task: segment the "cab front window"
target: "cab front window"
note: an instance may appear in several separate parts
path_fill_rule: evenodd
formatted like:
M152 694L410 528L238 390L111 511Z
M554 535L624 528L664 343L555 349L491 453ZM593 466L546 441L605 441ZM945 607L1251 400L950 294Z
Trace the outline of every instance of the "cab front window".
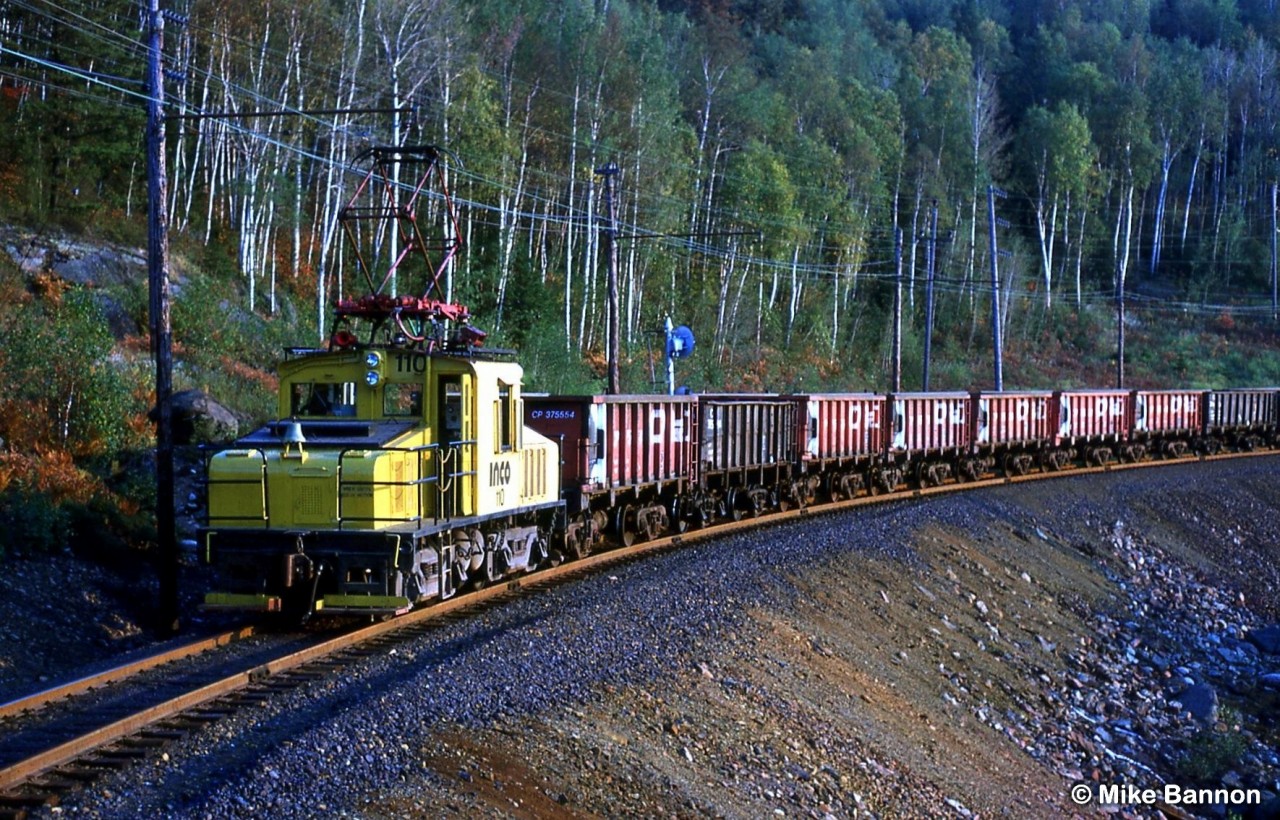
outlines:
M390 417L413 417L420 416L422 412L422 392L421 385L406 383L389 383L384 386L383 397L383 415Z
M291 399L291 415L302 417L349 417L355 415L355 404L356 386L354 382L331 383L327 382L300 382L292 384Z

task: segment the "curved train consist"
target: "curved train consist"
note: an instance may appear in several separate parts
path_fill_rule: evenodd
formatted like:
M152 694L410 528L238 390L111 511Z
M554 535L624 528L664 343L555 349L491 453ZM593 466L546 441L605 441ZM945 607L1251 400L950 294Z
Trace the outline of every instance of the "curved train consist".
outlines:
M1277 446L1278 389L1198 390L1113 390L765 395L754 394L553 396L523 394L520 367L506 355L455 342L431 350L341 339L327 350L295 351L280 369L279 419L209 459L208 520L201 536L202 553L227 586L205 600L212 607L284 612L303 619L313 612L395 614L423 602L448 598L469 583L486 584L566 558L582 557L612 542L626 544L731 518L898 489L1099 464Z
M217 570L220 589L205 596L208 607L278 612L300 620L318 613L392 614L567 558L579 558L605 547L774 510L901 489L1105 463L1277 446L1280 390L1052 390L1016 392L762 395L756 394L557 396L523 394L521 368L510 353L483 348L484 334L469 325L467 309L445 299L440 284L444 263L458 250L456 224L433 246L416 225L418 198L440 163L437 148L373 148L373 168L341 218L395 221L404 247L387 276L377 282L357 251L371 295L337 303L337 328L324 349L291 349L280 369L277 419L208 459L206 521L199 538L202 559ZM381 293L404 259L439 251L423 296L395 297ZM417 163L426 169L408 201L401 201L393 167ZM451 221L447 193L433 208ZM386 198L368 206L357 201L365 194ZM373 236L347 226L349 237Z

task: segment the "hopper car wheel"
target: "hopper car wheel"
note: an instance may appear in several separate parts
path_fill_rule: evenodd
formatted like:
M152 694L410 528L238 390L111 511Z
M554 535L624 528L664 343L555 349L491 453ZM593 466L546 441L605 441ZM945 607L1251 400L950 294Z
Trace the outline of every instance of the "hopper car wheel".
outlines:
M689 527L689 523L684 514L684 507L679 496L670 501L667 511L669 526L673 533L680 534L686 532Z
M727 517L736 522L741 521L745 515L739 503L739 492L735 489L731 489L728 494L725 503Z
M634 508L630 505L622 505L615 511L614 530L620 542L627 548L635 544L636 536L633 523L635 518Z
M565 547L568 560L579 560L588 556L592 550L593 534L595 530L595 523L591 513L585 513L567 527L565 538Z

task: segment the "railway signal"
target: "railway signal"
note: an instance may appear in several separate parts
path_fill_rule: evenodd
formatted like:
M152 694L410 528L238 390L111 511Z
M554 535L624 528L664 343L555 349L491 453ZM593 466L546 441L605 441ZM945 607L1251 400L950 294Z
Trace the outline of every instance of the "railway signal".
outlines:
M665 349L667 362L668 394L675 395L674 363L676 359L684 358L692 354L695 346L695 339L692 331L686 326L673 327L670 317L665 319L665 330L666 340Z

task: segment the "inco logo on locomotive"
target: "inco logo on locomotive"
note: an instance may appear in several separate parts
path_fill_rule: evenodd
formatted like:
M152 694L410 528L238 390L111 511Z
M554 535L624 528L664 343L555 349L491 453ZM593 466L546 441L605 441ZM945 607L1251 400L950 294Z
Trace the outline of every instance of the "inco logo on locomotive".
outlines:
M509 461L495 462L490 466L489 475L491 487L504 486L510 483L512 475L512 467Z

